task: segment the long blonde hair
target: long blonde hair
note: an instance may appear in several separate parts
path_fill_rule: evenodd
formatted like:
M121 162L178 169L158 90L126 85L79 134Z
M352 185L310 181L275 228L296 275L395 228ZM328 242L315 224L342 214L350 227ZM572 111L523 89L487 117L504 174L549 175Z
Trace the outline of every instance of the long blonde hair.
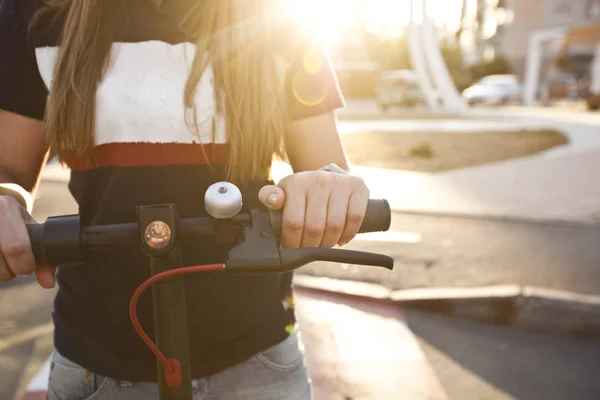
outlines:
M196 129L194 95L201 76L209 65L213 67L217 109L226 115L228 158L225 178L235 182L261 180L267 177L274 156L284 157L283 135L289 128L283 84L281 63L269 44L276 0L205 0L192 20L195 28L194 40L197 50L182 98L189 117L183 116ZM46 0L46 6L40 13L53 9L64 14L65 19L54 77L47 106L45 124L51 147L60 160L65 162L72 157L83 157L93 165L94 159L95 98L97 89L109 64L111 48L116 36L124 9L122 0Z

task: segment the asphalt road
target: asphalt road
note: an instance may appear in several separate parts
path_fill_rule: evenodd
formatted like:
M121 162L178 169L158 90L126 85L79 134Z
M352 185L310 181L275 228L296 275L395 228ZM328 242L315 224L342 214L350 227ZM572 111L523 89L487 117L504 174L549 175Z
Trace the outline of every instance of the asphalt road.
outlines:
M600 226L580 225L539 224L523 222L413 215L396 213L393 218L391 232L377 235L352 242L346 247L384 253L394 257L395 261L394 272L377 268L328 263L313 263L302 268L301 273L378 283L394 289L437 287L470 287L500 284L514 284L540 286L583 293L600 295Z
M528 332L512 327L490 325L437 315L408 310L403 310L409 326L415 335L448 399L453 400L507 400L511 399L528 400L595 400L600 398L600 381L597 373L600 368L600 340L588 340L569 338L536 332Z

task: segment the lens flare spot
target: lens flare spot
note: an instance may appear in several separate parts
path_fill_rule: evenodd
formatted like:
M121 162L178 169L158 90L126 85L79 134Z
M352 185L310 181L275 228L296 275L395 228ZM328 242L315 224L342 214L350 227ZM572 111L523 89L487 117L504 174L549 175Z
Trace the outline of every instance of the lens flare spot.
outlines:
M286 332L291 335L293 333L296 331L296 324L290 324L285 327Z
M292 80L292 89L295 99L304 106L315 106L321 104L328 94L328 87L323 81L323 77L318 74L311 74L301 69L294 74Z
M319 50L315 47L311 47L304 53L303 62L303 66L306 71L311 74L315 74L321 71L323 67L323 56Z
M283 301L283 307L285 310L294 309L295 305L294 298L292 294L289 294Z

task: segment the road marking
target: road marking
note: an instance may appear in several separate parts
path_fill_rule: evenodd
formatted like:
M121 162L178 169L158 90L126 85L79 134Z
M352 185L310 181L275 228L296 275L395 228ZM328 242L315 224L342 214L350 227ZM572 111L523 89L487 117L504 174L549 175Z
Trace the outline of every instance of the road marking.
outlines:
M306 361L315 391L341 395L335 398L392 399L402 398L409 400L446 400L447 397L417 340L407 326L397 306L387 301L367 300L357 297L325 292L305 290L297 288L295 292L296 310L303 341L306 347Z
M45 391L48 383L49 367L49 360L54 349L52 334L38 338L34 342L34 347L27 363L23 370L19 384L15 395L15 399L20 399L26 393Z
M27 392L43 391L47 390L49 376L50 370L51 357L49 357L44 363L40 369L33 377L29 382L27 386Z
M356 236L354 240L365 241L387 242L406 243L413 244L418 243L422 241L422 235L416 232L390 231L386 232L379 232L360 234Z
M0 339L0 352L11 348L16 346L38 338L42 336L49 335L53 333L54 327L53 322L48 323L44 324L33 327L23 332L17 333L4 339Z
M313 300L300 294L300 302L304 307L303 311L310 314L314 321L318 321L322 328L328 325L334 337L335 353L340 362L375 363L405 362L410 361L425 362L423 354L416 340L403 319L398 319L397 316L388 311L388 315L379 315L374 312L365 312L350 305L328 301ZM377 307L372 307L372 311L376 311ZM324 319L319 321L319 316ZM380 308L386 309L386 305Z

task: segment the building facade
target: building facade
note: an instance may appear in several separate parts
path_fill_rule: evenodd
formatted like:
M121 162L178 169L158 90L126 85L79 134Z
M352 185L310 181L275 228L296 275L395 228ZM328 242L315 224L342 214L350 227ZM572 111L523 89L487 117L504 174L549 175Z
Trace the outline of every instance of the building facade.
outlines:
M523 76L528 49L529 36L534 32L539 30L563 27L569 30L579 27L596 24L600 24L600 0L507 0L503 2L512 17L510 22L501 26L492 38L492 43L496 48L509 62L518 75ZM550 60L560 48L561 41L548 44L545 50L545 59Z

